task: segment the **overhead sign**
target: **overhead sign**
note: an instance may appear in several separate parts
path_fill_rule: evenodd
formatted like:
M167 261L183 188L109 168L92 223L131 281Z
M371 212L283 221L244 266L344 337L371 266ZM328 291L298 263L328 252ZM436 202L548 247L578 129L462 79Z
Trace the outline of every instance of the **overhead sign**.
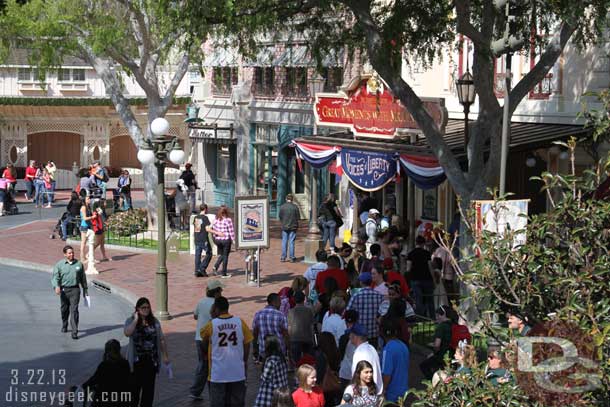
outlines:
M353 184L357 185L361 189L367 191L375 191L381 189L389 182L394 179L397 172L397 158L394 153L387 153L357 150L345 148L341 149L341 165L343 172Z
M392 139L400 132L419 131L419 127L411 115L380 78L372 75L365 75L354 80L346 90L335 94L327 93L316 94L316 101L314 111L316 122L319 126L343 127L351 129L355 136L361 136L386 139ZM447 120L447 112L442 98L422 98L425 108L436 124L439 129L443 130Z

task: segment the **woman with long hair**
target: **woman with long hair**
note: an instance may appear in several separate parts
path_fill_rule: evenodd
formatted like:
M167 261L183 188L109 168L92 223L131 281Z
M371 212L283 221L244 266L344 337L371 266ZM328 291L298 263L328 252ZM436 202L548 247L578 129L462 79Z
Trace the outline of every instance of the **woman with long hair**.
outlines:
M94 393L92 407L106 407L115 406L117 407L127 405L131 397L130 391L131 375L129 363L121 354L121 346L118 340L114 339L110 339L106 343L102 362L98 366L94 374L82 385L83 389L87 392L91 389Z
M349 403L353 406L372 407L376 407L380 401L377 395L377 387L373 377L373 367L368 361L362 360L357 363L351 383L344 391L344 397L341 404L345 404L347 403L345 395L349 395L352 399Z
M322 243L324 249L328 240L333 255L336 251L335 241L338 227L341 227L338 223L339 220L342 226L342 214L336 203L336 198L333 193L329 193L324 200L320 208L319 215L319 222L321 223L323 231Z
M272 405L274 390L280 388L288 386L287 365L281 347L279 339L274 335L268 335L265 339L265 354L266 356L262 373L260 379L259 390L253 407L268 407Z
M291 389L287 386L279 388L276 388L273 393L273 397L271 407L295 407L292 397Z
M124 333L129 339L127 357L133 376L133 388L132 407L151 407L153 404L156 376L159 371L161 364L168 365L169 361L166 342L159 322L153 315L150 302L147 298L143 297L136 302L134 314L124 322Z
M329 332L323 332L319 335L318 346L318 351L316 355L316 374L321 382L327 406L334 406L339 403L341 392L340 382L338 377L338 373L341 361L338 348L333 334Z
M80 227L81 236L80 249L80 257L83 263L87 261L95 261L94 258L88 259L88 254L85 254L86 245L93 243L95 236L92 223L93 219L97 218L98 213L92 210L91 205L91 196L85 195L80 211L80 216L81 220Z
M227 265L232 243L235 239L234 226L227 207L224 205L219 209L212 227L215 237L215 241L218 251L218 257L213 269L213 275L218 275L218 268L222 263L222 268L221 277L226 278L231 277L227 273Z
M35 204L35 208L41 207L42 208L44 204L45 197L47 192L45 186L44 174L44 170L42 164L38 164L38 166L36 170L36 174L34 179L35 193L34 200Z

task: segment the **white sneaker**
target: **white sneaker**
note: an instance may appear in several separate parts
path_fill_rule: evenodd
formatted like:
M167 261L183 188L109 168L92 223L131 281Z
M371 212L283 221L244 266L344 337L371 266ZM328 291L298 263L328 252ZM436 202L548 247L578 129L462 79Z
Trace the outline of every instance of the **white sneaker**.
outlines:
M51 204L47 204L49 205L45 206L45 208L52 208Z

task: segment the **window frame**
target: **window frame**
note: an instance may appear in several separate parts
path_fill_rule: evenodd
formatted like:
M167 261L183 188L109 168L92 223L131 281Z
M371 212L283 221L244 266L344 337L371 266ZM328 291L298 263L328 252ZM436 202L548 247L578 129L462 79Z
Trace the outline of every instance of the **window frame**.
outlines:
M343 84L344 70L342 67L326 67L323 71L324 83L323 92L332 93L336 93L341 85Z
M232 161L231 158L231 149L229 145L218 144L217 152L216 175L218 179L225 181L231 181L233 178L233 172L231 166Z
M232 86L237 85L238 83L238 67L213 67L212 72L212 94L218 96L229 96L232 91Z
M283 88L283 93L285 97L305 99L309 97L308 80L308 69L305 67L285 67L284 70L285 76L285 80Z
M20 83L25 83L38 82L38 68L28 67L21 67L17 69L17 82ZM24 73L25 72L29 73L27 78L22 78L22 73ZM45 82L46 80L46 74L42 81Z
M254 67L253 94L257 96L269 97L275 95L275 67Z

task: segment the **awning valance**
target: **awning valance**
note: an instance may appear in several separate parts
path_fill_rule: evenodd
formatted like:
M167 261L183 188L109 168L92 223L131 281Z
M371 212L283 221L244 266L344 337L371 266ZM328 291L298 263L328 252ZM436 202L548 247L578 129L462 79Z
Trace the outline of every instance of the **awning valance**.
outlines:
M244 66L249 67L269 67L274 66L275 52L275 48L272 46L264 46L259 49L254 57L246 59Z
M293 141L290 145L296 149L297 159L307 161L313 168L323 168L335 161L337 175L345 174L353 184L366 191L374 191L382 188L390 182L400 176L400 168L402 167L405 174L421 189L429 189L437 187L446 179L442 168L434 157L363 150L334 146L322 145Z
M287 67L307 67L312 65L312 60L308 51L307 46L303 45L297 45L293 46L288 46L282 53L273 63L274 66Z

